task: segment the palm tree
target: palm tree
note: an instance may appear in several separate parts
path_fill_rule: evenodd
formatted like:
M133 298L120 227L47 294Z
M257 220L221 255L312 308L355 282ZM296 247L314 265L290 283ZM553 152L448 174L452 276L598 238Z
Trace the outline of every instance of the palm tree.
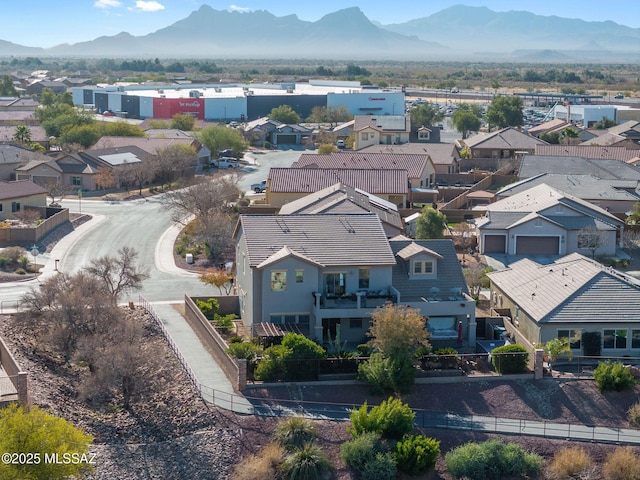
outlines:
M19 142L24 145L31 142L31 132L29 128L25 125L18 125L12 139L16 140L15 141Z

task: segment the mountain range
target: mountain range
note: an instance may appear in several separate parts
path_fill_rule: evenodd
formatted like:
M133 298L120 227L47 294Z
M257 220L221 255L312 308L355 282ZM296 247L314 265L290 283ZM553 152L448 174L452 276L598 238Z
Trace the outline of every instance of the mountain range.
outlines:
M64 44L49 48L27 47L0 40L0 56L110 57L215 58L289 58L351 60L494 60L532 62L607 61L640 62L640 29L623 26L610 21L596 22L537 15L524 11L495 12L485 7L453 6L432 15L400 24L384 25L371 22L358 7L352 7L328 14L315 22L304 21L293 15L278 17L264 10L243 13L217 10L204 5L187 17L148 35L134 36L126 32L73 44Z

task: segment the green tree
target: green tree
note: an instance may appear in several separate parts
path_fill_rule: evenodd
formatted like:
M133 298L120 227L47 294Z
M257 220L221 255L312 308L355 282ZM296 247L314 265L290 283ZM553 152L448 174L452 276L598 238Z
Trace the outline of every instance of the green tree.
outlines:
M571 360L572 358L572 354L570 342L568 338L565 337L561 338L557 338L547 341L544 346L544 350L547 355L549 365L549 369L553 374L552 363L556 361L562 355L566 354L568 359Z
M66 420L49 414L35 405L28 409L13 404L0 410L0 450L4 453L31 453L40 461L15 463L0 462L0 477L4 479L44 479L55 480L84 475L92 470L91 457L87 449L93 440L91 436L84 433ZM45 455L57 454L59 462L45 462ZM83 460L65 462L64 458Z
M226 149L231 149L237 152L244 152L247 147L246 142L238 130L225 126L217 125L203 128L197 135L198 140L206 147L210 150L213 158L217 158L219 151Z
M452 122L457 131L461 134L463 139L467 138L470 132L478 132L482 124L482 111L478 105L462 103L455 111L452 115Z
M426 325L426 321L420 310L388 303L384 306L377 308L371 315L371 323L367 335L371 338L369 342L374 349L380 352L386 357L394 358L407 356L411 358L419 347L430 347Z
M316 106L312 108L311 115L307 118L307 122L314 123L329 123L333 125L342 122L346 122L353 119L353 114L343 105L339 105L335 106Z
M14 133L13 138L15 141L19 142L24 145L31 142L31 131L28 126L24 125L18 125Z
M499 128L523 126L523 104L520 96L512 95L514 96L494 96L490 105L487 110L486 117L490 128L496 127Z
M185 131L193 131L195 124L195 119L192 115L186 114L176 114L172 117L171 128L180 130Z
M593 124L592 128L597 129L607 129L616 125L616 123L614 120L610 120L606 115L602 119Z
M281 344L272 346L265 350L263 358L258 365L256 372L256 378L261 380L268 381L280 380L289 381L311 380L316 378L318 369L317 364L318 360L326 358L326 352L321 346L304 336L299 334L287 333L283 338Z
M626 223L631 225L635 225L640 224L640 202L636 202L634 205L633 209L630 214L626 219Z
M102 137L100 129L97 125L73 125L66 128L60 133L59 140L60 145L78 144L85 148L88 148L96 143Z
M338 149L334 144L330 144L326 143L328 144L321 144L318 148L317 150L319 154L323 154L324 155L336 152L338 151Z
M17 96L18 93L14 86L11 78L7 75L2 75L0 78L0 96L13 97Z
M444 112L441 111L436 107L428 103L423 104L411 109L409 113L412 127L418 128L422 126L431 126L443 120L444 116Z
M570 145L576 142L574 141L579 137L579 133L575 128L571 127L567 127L560 133L559 138L560 141L563 141Z
M296 124L300 123L301 119L299 115L288 105L281 105L272 109L268 116L270 119L275 120L281 122L285 124Z
M117 120L119 121L101 124L100 132L102 136L141 137L145 137L145 132L140 126L131 124L123 120Z
M421 215L417 220L417 227L416 235L418 239L440 239L444 237L444 231L446 227L446 217L444 214L430 206L425 206L422 211Z

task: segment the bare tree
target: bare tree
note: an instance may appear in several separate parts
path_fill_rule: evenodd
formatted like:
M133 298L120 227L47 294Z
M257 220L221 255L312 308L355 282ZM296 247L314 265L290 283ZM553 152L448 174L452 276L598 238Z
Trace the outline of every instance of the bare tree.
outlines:
M79 340L83 337L102 333L110 329L114 321L119 315L116 308L104 286L100 281L84 272L73 275L63 273L50 277L42 282L39 289L33 288L23 296L22 303L26 310L23 314L24 321L33 325L34 331L64 356L66 362L75 354Z
M116 303L119 297L123 294L140 289L143 281L149 277L147 270L137 265L138 252L132 247L125 246L119 249L117 257L113 257L105 256L92 261L90 265L83 270L88 274L101 281L104 287L111 297L113 302Z
M141 351L140 346L144 334L142 325L132 318L123 315L109 331L101 335L85 338L84 349L80 352L91 359L90 368L92 373L81 386L80 391L82 397L99 403L110 400L115 397L120 398L122 407L128 410L132 398L145 387L149 372L157 366L157 361L147 352Z
M202 272L199 277L201 282L203 283L212 285L218 288L221 295L224 288L225 294L229 295L233 287L233 275L224 268L211 267Z
M598 230L595 226L590 226L579 230L577 238L577 247L580 249L586 249L590 251L593 259L595 257L596 251L606 243L608 232L603 230Z
M186 171L194 165L197 159L197 153L194 147L182 144L175 144L158 150L153 160L155 164L155 170L161 182L164 183L172 180L173 176L183 177Z
M95 178L95 182L98 188L105 189L113 188L117 185L118 181L117 177L111 169L104 167L99 167L97 172L94 177Z
M492 271L492 268L484 264L478 263L472 263L469 267L464 269L463 272L465 279L473 297L476 298L479 296L481 289L489 287L490 282L486 274Z
M151 182L155 178L157 171L157 164L150 161L143 161L138 163L132 164L129 171L132 179L137 185L139 189L139 195L142 195L142 189L144 185Z
M61 180L55 180L57 181L52 181L45 184L44 187L47 191L48 196L51 198L51 205L56 205L63 200L65 196L71 193L72 189L71 185L64 185Z
M13 218L14 217L22 222L23 224L28 225L33 224L42 217L39 210L35 208L30 208L26 207L21 210L13 214Z

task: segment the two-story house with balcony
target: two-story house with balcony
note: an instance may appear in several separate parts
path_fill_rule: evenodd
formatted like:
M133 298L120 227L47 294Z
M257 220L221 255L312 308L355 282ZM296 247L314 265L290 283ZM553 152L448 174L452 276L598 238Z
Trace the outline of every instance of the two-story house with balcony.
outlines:
M247 330L258 336L275 330L298 331L322 343L335 338L339 327L342 339L353 345L366 341L371 313L378 307L390 302L417 308L428 318L428 327L434 344L457 343L460 328L463 333L461 343L475 346L475 303L470 296L451 240L429 240L415 241L401 236L388 239L379 217L371 213L359 214L241 215L234 236L236 247L235 283L242 319Z

